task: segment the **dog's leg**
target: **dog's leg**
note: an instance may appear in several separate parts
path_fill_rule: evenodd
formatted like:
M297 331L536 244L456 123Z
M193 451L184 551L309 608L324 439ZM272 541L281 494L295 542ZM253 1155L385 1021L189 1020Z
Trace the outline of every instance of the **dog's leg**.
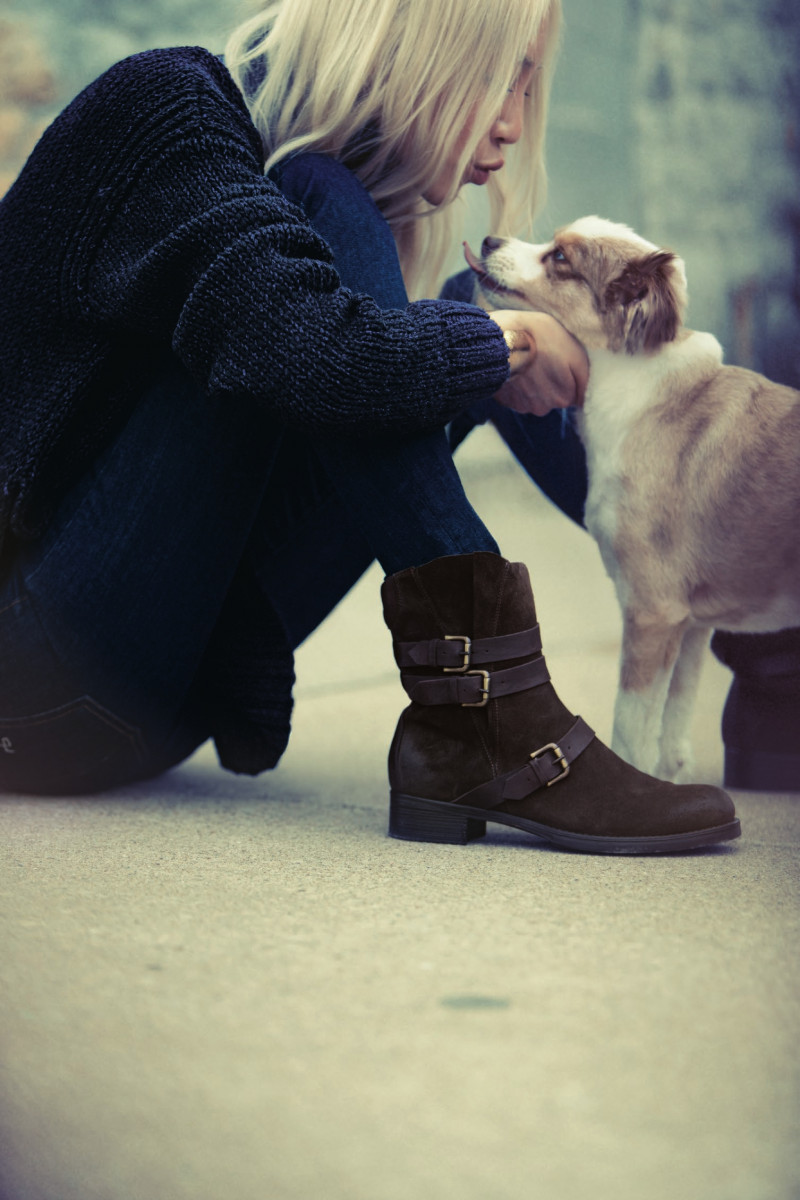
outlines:
M690 729L704 653L711 634L710 629L700 625L691 625L686 629L672 676L663 716L659 762L656 773L661 778L677 782L688 780L693 770Z
M623 637L619 684L615 710L612 747L619 755L638 768L652 774L658 762L663 715L674 665L677 658L686 621L675 623L655 614L644 614L627 609L624 614Z

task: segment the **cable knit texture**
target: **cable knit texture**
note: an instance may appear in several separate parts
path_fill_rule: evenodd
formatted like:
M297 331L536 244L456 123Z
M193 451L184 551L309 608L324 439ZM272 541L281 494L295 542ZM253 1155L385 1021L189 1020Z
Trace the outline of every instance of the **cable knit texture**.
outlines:
M59 499L121 427L142 392L170 354L176 354L208 396L220 402L255 399L286 425L312 431L384 436L441 426L477 399L493 394L508 377L507 351L499 328L479 310L454 302L419 301L402 311L383 311L369 298L341 289L329 249L298 210L264 177L262 144L241 95L221 61L200 47L145 52L115 65L77 97L48 128L0 208L0 547L11 553L16 539L36 539L45 529ZM244 754L249 770L275 762L286 739L283 733L260 755ZM282 676L290 673L291 656L284 647Z

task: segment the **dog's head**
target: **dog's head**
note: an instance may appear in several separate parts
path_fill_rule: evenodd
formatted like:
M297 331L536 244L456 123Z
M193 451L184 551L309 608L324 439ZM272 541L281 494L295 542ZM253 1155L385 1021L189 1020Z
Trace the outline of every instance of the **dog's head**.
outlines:
M587 349L604 349L631 354L652 352L674 339L680 329L687 300L685 271L682 260L644 240L626 226L595 217L585 217L559 230L550 244L534 245L513 239L485 238L479 260L466 248L467 261L475 273L485 300L493 308L520 308L546 312L558 319Z

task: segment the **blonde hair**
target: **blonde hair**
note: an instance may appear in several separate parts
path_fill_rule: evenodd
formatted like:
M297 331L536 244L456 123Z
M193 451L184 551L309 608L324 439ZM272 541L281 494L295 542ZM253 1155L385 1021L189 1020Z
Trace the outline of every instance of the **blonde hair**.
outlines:
M455 240L453 200L478 144L497 118L530 45L534 46L536 67L525 104L525 129L520 143L506 152L507 167L490 180L492 232L526 235L543 196L545 181L543 154L547 102L560 24L560 0L275 0L233 31L225 50L225 62L245 96L265 148L267 170L283 158L304 151L327 153L349 166L367 188L392 227L409 295L432 294L443 261ZM435 209L421 198L453 153L468 125L469 129L447 197Z

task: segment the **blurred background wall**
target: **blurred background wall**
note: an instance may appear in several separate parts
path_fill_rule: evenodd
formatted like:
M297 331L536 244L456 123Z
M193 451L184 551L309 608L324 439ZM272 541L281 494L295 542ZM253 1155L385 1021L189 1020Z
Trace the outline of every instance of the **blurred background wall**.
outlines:
M787 0L564 0L567 28L553 102L549 137L550 195L537 232L544 240L557 225L592 212L631 224L648 239L677 250L686 260L691 294L690 324L713 331L725 345L727 360L765 371L778 381L800 384L800 2ZM227 31L248 11L244 0L0 0L0 194L9 185L45 123L86 83L114 61L142 48L190 42L220 50ZM474 245L489 231L480 198L471 188L466 231ZM454 249L453 270L461 264Z

